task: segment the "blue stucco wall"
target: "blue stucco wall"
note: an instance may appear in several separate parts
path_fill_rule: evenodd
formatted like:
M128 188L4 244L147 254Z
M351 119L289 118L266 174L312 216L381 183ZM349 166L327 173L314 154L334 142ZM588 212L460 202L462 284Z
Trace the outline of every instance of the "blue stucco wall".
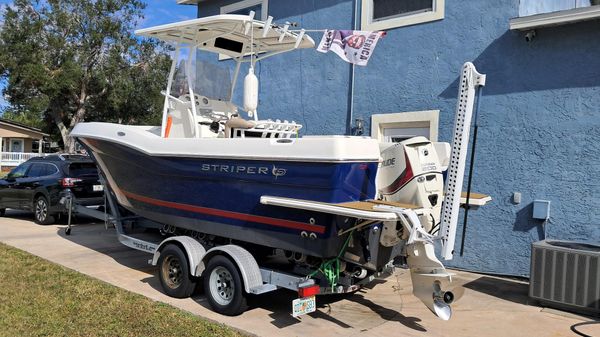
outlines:
M530 243L544 238L543 222L532 219L532 200L545 199L552 201L551 215L545 230L547 238L600 242L600 133L600 21L592 21L538 30L536 39L526 43L523 34L508 30L508 21L519 14L519 0L479 1L446 0L444 20L389 30L366 68L356 68L355 116L362 116L368 122L370 115L380 113L440 109L440 141L449 141L455 110L458 74L463 62L473 61L480 72L489 75L481 104L474 190L491 195L495 200L487 206L470 213L464 257L456 256L448 265L477 271L521 275L529 274ZM339 134L345 132L349 71L348 65L332 54L321 54L310 49L262 61L258 68L261 96L259 109L262 118L287 118L305 123L305 134ZM351 28L353 3L347 0L307 1L276 0L269 3L269 12L278 22L295 21L305 28ZM210 1L200 4L199 15L218 14L219 7L233 1ZM511 202L512 192L522 192L522 202L516 205ZM318 44L320 35L311 34Z

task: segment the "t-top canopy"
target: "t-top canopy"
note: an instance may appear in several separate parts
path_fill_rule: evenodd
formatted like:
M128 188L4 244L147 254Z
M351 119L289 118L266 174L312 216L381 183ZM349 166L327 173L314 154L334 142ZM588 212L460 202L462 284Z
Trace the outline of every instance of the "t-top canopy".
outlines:
M311 37L300 31L299 33L288 31L287 26L281 27L271 24L271 18L266 22L253 20L252 16L240 15L216 15L138 30L134 33L141 36L156 38L167 42L185 44L192 47L237 58L241 56L249 56L251 52L251 40L254 39L254 45L252 49L254 54L265 53L277 53L292 50L298 48L314 48L315 44Z

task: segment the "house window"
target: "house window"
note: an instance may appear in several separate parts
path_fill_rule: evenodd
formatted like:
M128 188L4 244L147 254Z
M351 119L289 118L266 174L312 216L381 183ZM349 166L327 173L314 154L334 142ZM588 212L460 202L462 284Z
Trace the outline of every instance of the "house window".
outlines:
M420 127L417 126L413 127L400 126L398 127L388 127L383 130L383 142L389 142L398 143L408 139L413 138L418 136L422 136L428 138L430 137L430 125L424 125Z
M600 0L520 0L519 5L519 17L510 19L510 30L520 30L530 32L538 28L568 24L594 19L600 18ZM526 37L527 41L530 41L531 37Z
M438 134L439 114L439 110L432 110L428 111L423 111L396 113L380 114L372 115L371 128L371 137L381 142L400 142L407 139L418 136L424 136L433 142L437 142Z
M11 138L10 145L10 152L24 152L24 139L21 139Z
M244 0L226 6L222 6L220 10L220 14L229 14L248 15L251 10L255 12L254 18L258 20L266 21L268 16L268 0Z
M382 30L439 20L444 18L444 0L362 0L361 24L362 29L371 31Z
M573 0L569 1L561 0L521 0L519 4L519 17L539 14L555 12L574 9L577 8L589 7L592 5L597 5L600 3L596 0Z

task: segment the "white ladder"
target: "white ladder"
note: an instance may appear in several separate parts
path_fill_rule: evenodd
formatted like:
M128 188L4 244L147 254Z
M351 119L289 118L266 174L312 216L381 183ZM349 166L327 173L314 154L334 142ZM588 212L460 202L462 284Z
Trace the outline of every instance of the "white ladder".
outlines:
M475 67L471 62L466 62L463 67L459 85L460 85L454 125L450 163L447 173L447 177L444 192L444 200L442 209L440 231L439 237L442 243L442 249L441 256L446 260L451 260L453 256L462 189L470 134L471 122L475 100L476 92L476 88L485 86L486 79L486 75L478 73Z

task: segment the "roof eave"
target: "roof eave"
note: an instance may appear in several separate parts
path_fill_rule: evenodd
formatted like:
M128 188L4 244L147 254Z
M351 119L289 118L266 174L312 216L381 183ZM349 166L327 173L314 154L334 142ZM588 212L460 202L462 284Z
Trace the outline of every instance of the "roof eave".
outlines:
M0 124L8 125L9 126L24 130L31 132L37 133L43 136L44 137L49 137L50 135L46 133L43 132L39 129L18 124L8 120L2 119L1 121L0 119Z

